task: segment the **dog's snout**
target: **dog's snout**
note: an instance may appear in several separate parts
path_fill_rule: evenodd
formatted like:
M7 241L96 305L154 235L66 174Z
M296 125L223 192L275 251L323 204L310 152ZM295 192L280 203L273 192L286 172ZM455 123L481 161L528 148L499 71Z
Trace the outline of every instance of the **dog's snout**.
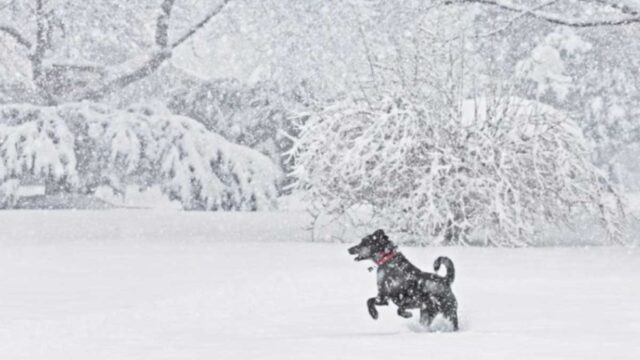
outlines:
M355 255L357 252L357 246L353 246L348 249L348 253L352 255Z

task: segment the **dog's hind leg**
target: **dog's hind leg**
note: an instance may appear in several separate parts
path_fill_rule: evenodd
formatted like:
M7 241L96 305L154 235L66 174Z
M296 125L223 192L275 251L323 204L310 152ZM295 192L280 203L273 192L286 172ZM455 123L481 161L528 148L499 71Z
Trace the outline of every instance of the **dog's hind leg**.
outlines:
M427 307L423 307L420 311L420 324L425 327L429 327L431 324L436 315L436 313L431 308Z
M420 324L425 327L431 326L432 322L436 316L438 312L438 308L436 304L436 299L430 296L426 296L422 301L420 308Z
M458 331L459 329L458 319L457 312L457 307L455 304L452 306L448 306L444 309L442 309L442 314L445 318L451 322L454 331Z
M457 310L458 306L455 297L451 296L445 304L446 304L445 308L443 310L443 315L452 323L454 331L458 331L459 329Z
M377 319L378 317L378 312L375 306L377 305L381 306L384 305L388 305L388 301L386 299L379 297L375 297L367 300L367 307L370 315L373 319Z
M405 318L410 318L414 315L412 313L407 311L404 307L399 307L397 311L397 314L402 317Z
M453 330L458 332L459 328L457 313L454 310L452 313L447 316L447 317L451 322L453 326Z

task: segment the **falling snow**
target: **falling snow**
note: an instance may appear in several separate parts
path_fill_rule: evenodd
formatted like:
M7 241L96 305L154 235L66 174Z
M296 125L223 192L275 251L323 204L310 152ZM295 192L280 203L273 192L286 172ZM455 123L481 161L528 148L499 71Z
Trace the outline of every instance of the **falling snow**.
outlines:
M638 284L640 229L640 0L540 0L116 0L112 1L0 0L0 359L394 359L534 359L640 359L640 296ZM444 255L455 263L456 277L450 288L459 304L460 332L452 332L447 320L439 317L425 326L409 314L418 288L432 295L447 286L443 272L400 293L387 307L376 296L376 280L389 288L401 287L402 269L389 280L389 271L375 262L355 263L346 250L376 229L385 229L401 254L422 271L433 272L433 261ZM378 320L370 318L367 299L378 305ZM370 258L385 259L383 251Z

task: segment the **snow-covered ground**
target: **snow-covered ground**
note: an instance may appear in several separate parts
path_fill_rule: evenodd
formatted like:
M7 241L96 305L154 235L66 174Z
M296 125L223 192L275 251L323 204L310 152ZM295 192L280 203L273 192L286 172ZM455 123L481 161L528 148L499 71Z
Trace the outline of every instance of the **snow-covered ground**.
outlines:
M580 248L493 249L479 248L401 248L415 264L428 271L436 255L449 255L456 263L458 276L453 286L460 303L461 331L457 333L420 332L415 321L398 318L393 307L382 308L379 321L370 319L364 301L375 293L375 279L363 263L355 263L347 253L345 244L309 243L303 216L286 213L194 213L142 210L115 210L111 211L0 211L0 359L87 359L279 359L640 359L640 249L602 247Z

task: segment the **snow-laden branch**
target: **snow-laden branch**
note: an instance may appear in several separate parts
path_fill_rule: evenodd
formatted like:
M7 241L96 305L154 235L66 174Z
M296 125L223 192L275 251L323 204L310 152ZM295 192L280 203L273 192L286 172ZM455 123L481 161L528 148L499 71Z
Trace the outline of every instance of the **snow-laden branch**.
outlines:
M527 16L537 18L554 24L575 27L588 27L609 26L626 25L636 23L640 23L640 15L626 7L622 13L632 15L626 15L613 17L594 19L589 19L573 18L548 12L538 11L532 11L528 7L501 0L461 0L462 3L476 3L494 6L507 11L526 15ZM606 2L609 6L613 3Z
M7 34L16 40L17 43L23 46L28 49L31 49L32 45L30 41L25 37L22 35L15 29L11 27L4 25L0 25L0 32L3 32Z
M89 193L98 186L107 185L122 193L128 183L144 186L158 185L172 199L180 201L186 210L265 210L274 208L281 173L277 165L264 155L250 148L229 142L219 135L209 131L201 124L191 118L174 115L158 107L138 106L127 111L117 110L96 103L82 102L49 107L42 107L23 104L0 106L0 208L13 205L15 198L16 182L36 179L58 183L70 191Z

